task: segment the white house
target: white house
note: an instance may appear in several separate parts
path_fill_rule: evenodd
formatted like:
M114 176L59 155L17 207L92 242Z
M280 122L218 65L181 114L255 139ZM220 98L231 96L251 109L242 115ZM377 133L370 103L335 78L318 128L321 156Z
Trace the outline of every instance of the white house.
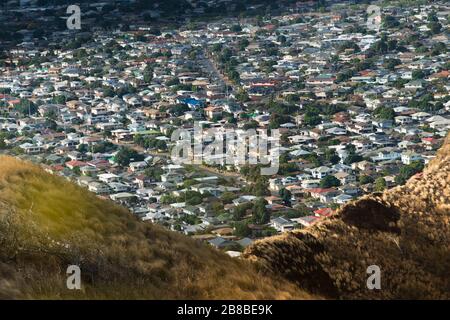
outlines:
M311 173L314 178L321 179L333 173L333 170L325 166L321 166L311 170Z
M382 150L383 151L379 151L377 155L370 158L375 162L380 161L388 161L395 160L401 158L401 154L399 152L391 150L392 151Z
M401 154L401 160L403 164L408 165L412 163L410 162L417 161L423 161L423 157L419 154L416 153L412 151L407 151Z
M289 231L293 229L295 224L290 220L286 218L281 217L277 217L272 219L271 218L270 225L278 231L281 232L285 232Z

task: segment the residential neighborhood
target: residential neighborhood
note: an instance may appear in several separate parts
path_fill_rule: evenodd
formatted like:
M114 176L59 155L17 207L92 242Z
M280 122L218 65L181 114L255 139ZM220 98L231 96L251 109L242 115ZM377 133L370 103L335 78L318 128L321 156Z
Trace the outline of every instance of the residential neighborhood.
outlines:
M243 249L258 239L313 225L334 214L339 207L365 194L382 191L405 183L409 178L420 179L423 168L435 155L450 128L450 4L444 1L398 6L380 3L382 13L379 30L368 29L366 5L348 1L328 2L326 9L319 9L313 0L279 6L277 15L261 14L192 21L181 26L159 23L157 31L149 27L148 16L158 17L158 10L147 10L131 17L133 23L121 28L55 31L42 40L37 32L22 30L21 42L0 57L0 152L36 163L52 174L64 177L104 199L125 206L141 220L155 223L205 242L233 256L239 256ZM261 164L225 163L204 158L202 163L174 163L170 153L178 143L171 138L177 128L193 133L196 123L202 126L201 149L210 146L207 130L262 131L280 130L279 169L275 175L260 175ZM190 13L204 12L207 8L193 4ZM35 15L35 9L21 8L22 15ZM209 1L214 6L228 1ZM97 3L92 11L103 10Z

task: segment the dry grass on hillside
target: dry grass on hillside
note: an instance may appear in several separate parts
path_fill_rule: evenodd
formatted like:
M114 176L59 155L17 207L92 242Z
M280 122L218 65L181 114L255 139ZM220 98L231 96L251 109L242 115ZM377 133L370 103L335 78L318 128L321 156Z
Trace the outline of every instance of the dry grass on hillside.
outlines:
M0 298L50 298L63 299L67 298L88 299L120 298L129 299L302 299L310 297L288 282L262 274L249 262L232 259L206 245L179 234L170 232L152 224L139 222L126 210L110 202L101 200L90 193L58 177L49 175L36 166L9 157L0 157ZM66 288L66 267L72 264L80 265L82 272L82 291L73 291Z
M365 196L345 206L331 218L306 230L300 230L260 241L247 248L245 255L249 260L256 261L271 272L276 272L307 290L330 298L353 299L450 299L450 135L437 156L424 171L422 177L413 177L403 186L397 187L380 194ZM368 290L366 284L367 277L366 270L369 265L378 265L381 269L381 290Z

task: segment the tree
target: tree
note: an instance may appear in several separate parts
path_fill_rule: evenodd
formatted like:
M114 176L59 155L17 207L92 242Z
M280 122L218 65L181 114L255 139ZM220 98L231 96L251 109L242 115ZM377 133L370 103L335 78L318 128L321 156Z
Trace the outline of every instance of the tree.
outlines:
M203 200L201 194L190 194L191 192L195 192L193 191L190 191L186 192L186 204L194 206L197 205L201 204Z
M230 29L230 31L235 32L241 32L242 30L241 26L239 25L233 25Z
M7 146L5 142L4 143L4 138L2 137L0 137L0 150L6 149Z
M35 114L37 111L37 106L32 102L26 99L21 99L19 103L15 107L16 111L17 111L26 116Z
M221 196L220 198L223 202L224 204L228 204L232 203L233 200L237 198L237 195L235 193L229 192L224 192Z
M270 118L269 124L269 128L272 129L276 129L280 127L280 125L286 123L290 121L292 119L288 116L283 114L273 113Z
M267 203L263 198L258 198L255 202L253 206L253 219L255 223L260 224L265 224L269 222L270 218L270 213L266 207Z
M349 165L355 162L358 162L363 160L363 157L360 155L356 154L356 150L354 145L352 144L350 144L346 146L346 150L348 151L348 154L344 161L344 164Z
M140 154L136 151L132 149L125 147L121 147L115 157L116 161L120 166L125 167L129 165L131 161L142 161L144 158L144 156Z
M160 181L161 177L162 173L163 175L163 171L162 169L158 167L153 166L148 168L145 171L145 175L155 181Z
M360 49L358 45L353 41L345 41L344 43L339 46L338 51L341 52L346 51L344 50L350 49L354 50L356 52L360 51Z
M251 202L249 202L247 203L241 204L235 207L233 211L233 219L235 220L239 220L245 217L247 210L248 210L252 209L253 205Z
M244 51L246 47L250 44L248 40L244 38L245 39L240 40L238 46L239 46L239 50L242 51Z
M375 115L377 119L384 120L394 120L395 116L395 113L393 109L389 107L381 106L374 111L374 115Z
M245 220L243 221L235 222L234 225L234 234L237 236L242 237L246 237L250 235L251 234L251 230L248 226L249 221Z
M412 79L415 80L419 80L424 78L425 76L425 72L424 74L423 70L419 69L418 70L414 70L412 73Z
M171 106L169 109L169 113L177 117L182 115L186 113L185 112L189 111L190 109L187 104L178 104Z
M62 95L57 95L59 96L56 96L52 98L52 102L56 104L65 104L67 99L66 96Z
M383 15L382 22L384 28L394 28L399 26L400 24L397 18L391 15Z
M336 164L340 161L340 157L337 154L334 149L330 149L328 147L325 151L325 160L331 163L332 164Z
M353 152L354 153L350 153L346 158L345 157L344 164L349 165L353 163L358 162L363 160L363 158L362 156L357 154Z
M255 183L249 186L249 192L254 195L257 196L262 196L269 195L270 193L268 189L268 183L264 179L258 178Z
M322 119L321 118L318 114L317 112L306 111L304 118L304 123L309 126L314 126L320 123Z
M173 196L169 194L165 194L161 196L160 201L163 204L169 204L177 202L177 199Z
M241 88L235 96L237 100L241 102L245 102L250 101L250 99L248 94L245 90Z
M385 68L390 69L388 70L394 71L396 66L401 64L401 61L398 59L386 59L383 64Z
M285 205L290 207L291 206L291 202L292 194L290 191L285 188L282 188L279 192L279 194L283 201Z
M216 201L212 203L211 208L215 215L217 216L223 213L224 207L223 203L219 201Z
M103 90L103 95L106 97L113 97L115 95L114 90L110 87L104 87Z
M386 182L384 178L382 177L380 177L376 179L375 182L374 190L378 192L381 192L386 189Z
M428 23L428 28L429 28L432 34L436 34L440 33L442 29L442 25L438 22L433 22L429 24Z
M336 187L340 186L341 183L340 182L337 178L331 175L329 175L321 179L320 183L320 187L323 188L327 188Z
M399 174L395 177L395 182L398 184L402 184L406 183L407 180L415 174L420 172L423 170L424 166L422 162L418 161L415 161L410 164L402 167L401 166Z
M359 177L359 182L362 186L363 185L370 183L373 183L374 181L374 180L371 176L363 175Z
M436 12L430 12L428 16L428 25L427 25L430 30L430 31L432 34L436 34L440 33L442 29L442 25L439 22L437 17Z
M151 82L153 78L153 74L152 71L144 71L143 75L143 79L146 84L147 82L147 84Z

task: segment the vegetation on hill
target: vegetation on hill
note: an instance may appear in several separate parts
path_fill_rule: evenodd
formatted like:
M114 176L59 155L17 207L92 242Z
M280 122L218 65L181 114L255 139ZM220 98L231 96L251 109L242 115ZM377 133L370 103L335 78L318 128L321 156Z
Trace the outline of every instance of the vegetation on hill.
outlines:
M421 174L413 176L405 185L363 197L341 208L335 215L305 230L299 230L259 241L247 248L244 254L249 260L256 261L271 272L277 272L300 287L309 291L329 298L350 299L450 299L450 279L447 274L450 269L450 134L442 148ZM369 290L366 285L368 277L367 268L372 265L377 265L381 271L381 290Z
M261 240L245 250L244 256L249 261L233 259L203 243L151 224L140 222L125 209L102 199L59 177L48 174L38 167L19 160L7 157L0 157L0 298L83 299L125 298L132 299L268 299L295 299L310 298L311 294L328 298L352 299L367 298L383 299L402 298L426 298L449 299L450 281L447 274L450 267L450 136L444 146L421 174L413 176L405 185L363 197L345 206L330 218L309 228ZM69 265L80 265L82 272L82 290L68 290L66 286L66 270ZM375 264L381 268L381 290L369 290L366 286L367 268Z
M53 299L116 299L302 299L310 297L286 281L264 275L252 264L243 260L233 259L203 243L155 225L141 222L124 209L109 201L102 200L81 188L59 177L50 175L34 165L8 157L0 157L0 298ZM77 265L81 267L82 290L68 290L66 286L67 275L66 270L69 265Z

